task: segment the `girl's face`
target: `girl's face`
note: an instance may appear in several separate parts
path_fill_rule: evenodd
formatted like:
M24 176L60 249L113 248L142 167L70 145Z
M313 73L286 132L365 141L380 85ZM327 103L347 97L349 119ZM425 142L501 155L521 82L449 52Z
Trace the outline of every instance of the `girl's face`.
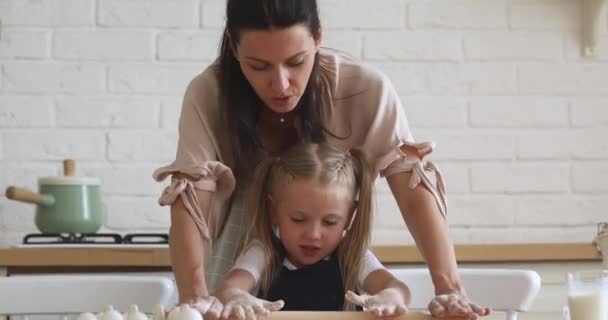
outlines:
M320 46L320 35L315 39L310 33L307 27L301 23L284 29L260 30L245 30L240 32L240 40L236 48L236 55L239 61L242 72L264 104L273 111L279 113L287 113L295 108L305 89L314 65L315 55Z
M287 252L287 258L298 267L313 264L330 255L337 247L342 237L342 233L350 223L351 216L355 208L352 191L346 186L338 183L322 186L306 181L292 181L287 187L280 191L280 199L270 199L273 223L279 227L281 241Z

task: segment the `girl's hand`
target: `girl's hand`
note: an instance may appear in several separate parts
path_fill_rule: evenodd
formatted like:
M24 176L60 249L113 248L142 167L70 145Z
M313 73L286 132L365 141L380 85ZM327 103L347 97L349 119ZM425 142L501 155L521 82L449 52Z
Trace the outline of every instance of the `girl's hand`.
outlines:
M374 295L369 295L365 294L361 295L356 294L351 291L348 291L345 296L346 300L356 305L363 307L368 312L377 317L392 317L401 315L407 312L408 310L405 300L401 292L394 288L387 288Z
M459 293L453 293L438 295L428 304L428 309L432 316L437 318L446 317L459 317L471 320L474 320L482 316L486 316L491 313L491 309L486 307L481 307L470 302L467 297Z
M283 300L280 300L272 302L255 297L248 292L237 288L232 288L225 291L226 302L223 310L221 314L221 319L227 319L231 317L241 320L256 320L258 315L259 316L265 317L271 312L280 310L284 305Z

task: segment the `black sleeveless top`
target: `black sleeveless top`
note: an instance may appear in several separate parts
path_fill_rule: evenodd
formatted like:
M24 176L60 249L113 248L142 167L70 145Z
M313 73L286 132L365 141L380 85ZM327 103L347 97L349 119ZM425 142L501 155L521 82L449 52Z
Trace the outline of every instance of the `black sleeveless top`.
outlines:
M292 270L282 265L280 272L276 278L271 284L266 294L261 293L257 296L266 300L273 301L281 299L286 303L282 310L289 311L342 311L344 308L344 295L345 293L337 257L333 255L328 259L323 259L315 264Z

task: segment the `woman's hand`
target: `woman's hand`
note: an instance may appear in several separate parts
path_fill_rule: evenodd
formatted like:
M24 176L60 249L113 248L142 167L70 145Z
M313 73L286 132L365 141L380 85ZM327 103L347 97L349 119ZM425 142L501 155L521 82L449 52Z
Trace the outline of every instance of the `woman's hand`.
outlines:
M374 295L366 295L368 294L359 295L349 290L345 296L346 300L356 305L363 307L368 312L377 317L392 317L402 315L408 311L404 296L400 290L393 288L387 288Z
M214 296L209 296L202 298L198 298L191 302L190 301L190 306L196 310L202 313L204 319L214 320L219 319L219 317L223 307L222 303Z
M467 297L459 293L452 293L448 294L437 295L428 305L428 309L432 316L437 318L448 317L460 317L471 320L474 320L482 316L486 316L491 313L491 309L486 307L481 307L470 302Z
M227 299L220 317L223 319L227 319L231 317L241 320L256 320L258 315L265 317L271 312L280 310L284 306L284 302L280 300L272 302L255 297L248 292L237 288L230 288L225 291L224 296Z
M201 313L204 319L213 320L219 319L221 313L223 308L222 304L216 297L212 296L205 297L197 297L179 304L168 310L164 311L164 319L168 319L169 314L179 306L179 305L184 304L188 305L195 310Z

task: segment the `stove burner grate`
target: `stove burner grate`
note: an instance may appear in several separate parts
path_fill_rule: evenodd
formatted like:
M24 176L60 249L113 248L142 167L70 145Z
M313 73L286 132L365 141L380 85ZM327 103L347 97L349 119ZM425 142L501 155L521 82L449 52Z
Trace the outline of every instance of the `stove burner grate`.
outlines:
M87 234L69 233L61 233L57 234L49 233L44 233L40 234L29 234L24 237L23 244L88 244L93 245L116 244L168 244L168 234L162 233L134 233L126 234L123 236L117 233L91 233Z

